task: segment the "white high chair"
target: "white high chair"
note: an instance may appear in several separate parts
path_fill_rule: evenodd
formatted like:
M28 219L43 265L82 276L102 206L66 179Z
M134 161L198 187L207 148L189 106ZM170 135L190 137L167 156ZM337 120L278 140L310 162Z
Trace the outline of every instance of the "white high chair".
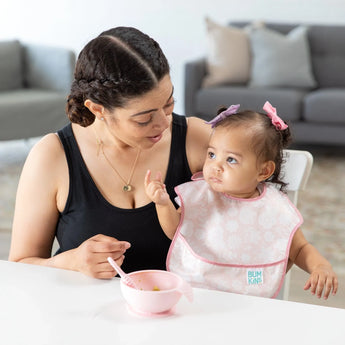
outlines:
M299 191L304 190L310 174L313 163L313 157L310 152L306 151L298 150L284 150L284 158L285 162L282 167L281 172L282 180L288 184L286 189L288 196L293 203L297 206L298 196ZM290 271L286 274L283 286L280 292L277 297L279 299L288 300L290 284L291 275Z

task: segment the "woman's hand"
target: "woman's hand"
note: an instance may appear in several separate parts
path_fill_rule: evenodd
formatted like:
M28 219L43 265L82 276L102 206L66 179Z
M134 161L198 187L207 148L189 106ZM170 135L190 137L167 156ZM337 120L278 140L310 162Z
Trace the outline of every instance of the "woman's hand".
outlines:
M335 295L337 291L338 287L338 282L336 274L330 266L321 264L316 267L312 272L304 287L304 291L310 289L311 293L321 299L322 294L323 292L323 299L327 299L332 290L332 294Z
M85 241L77 248L73 250L74 252L75 270L79 271L91 277L103 279L109 279L113 277L117 274L107 260L108 257L113 258L120 267L122 265L124 258L124 254L129 247L130 249L130 242L120 241L112 237L98 234Z
M151 180L151 172L152 171L148 170L145 176L145 182L144 180L145 189L146 193L148 196L155 204L160 205L167 205L169 202L169 196L166 190L165 185L162 180L162 176L160 172L157 172L156 177L156 178Z

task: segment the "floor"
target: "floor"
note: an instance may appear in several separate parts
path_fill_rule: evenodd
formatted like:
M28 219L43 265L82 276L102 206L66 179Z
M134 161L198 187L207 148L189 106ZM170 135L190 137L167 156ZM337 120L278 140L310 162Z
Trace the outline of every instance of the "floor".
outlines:
M304 218L303 231L306 237L332 264L339 277L339 289L336 296L332 296L326 301L311 295L309 291L304 291L303 286L309 275L295 266L291 269L291 275L289 301L322 305L329 307L345 308L345 184L345 148L319 148L311 147L307 149L314 155L314 165L306 191L300 194L299 201L299 208ZM0 259L6 260L9 253L12 221L15 198L15 191L18 183L20 172L31 146L38 140L35 138L27 141L0 142Z

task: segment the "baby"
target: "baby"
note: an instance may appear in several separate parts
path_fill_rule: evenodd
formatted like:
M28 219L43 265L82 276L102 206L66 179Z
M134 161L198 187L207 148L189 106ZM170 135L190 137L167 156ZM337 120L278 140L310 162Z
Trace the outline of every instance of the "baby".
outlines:
M215 119L209 122L213 129L210 139L207 155L202 172L193 176L192 180L175 188L177 195L176 201L181 207L176 210L167 193L160 172L153 180L149 170L145 178L146 193L155 204L161 226L166 235L173 240L167 257L167 268L180 275L194 286L238 293L269 297L276 297L283 283L286 271L293 263L311 274L303 289L311 289L311 293L327 298L331 292L335 295L338 286L337 277L330 264L305 238L300 228L303 218L284 192L285 183L281 180L280 173L283 160L283 150L288 144L291 138L289 126L277 115L276 109L266 102L263 108L266 113L260 113L252 111L239 111L239 105L235 105L223 110Z

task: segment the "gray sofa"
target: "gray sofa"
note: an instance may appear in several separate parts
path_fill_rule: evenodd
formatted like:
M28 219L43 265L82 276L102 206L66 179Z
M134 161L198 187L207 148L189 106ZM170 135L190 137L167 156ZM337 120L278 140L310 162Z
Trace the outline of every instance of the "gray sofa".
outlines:
M194 61L188 62L185 66L185 115L190 116L197 116L207 120L213 117L219 106L241 103L241 109L255 109L262 112L262 106L267 99L277 108L279 114L290 123L293 133L294 143L301 144L345 145L345 26L334 26L308 25L308 38L312 71L317 86L313 88L271 87L256 87L245 84L226 84L209 87L202 87L202 83L207 73L206 56ZM266 27L285 34L291 31L297 25L289 25L270 23L266 23ZM243 27L247 23L235 23L238 27Z
M0 140L10 140L35 137L41 136L49 132L56 131L68 122L65 112L66 97L69 91L73 75L75 63L75 52L64 48L43 46L32 44L23 44L18 41L0 41Z

